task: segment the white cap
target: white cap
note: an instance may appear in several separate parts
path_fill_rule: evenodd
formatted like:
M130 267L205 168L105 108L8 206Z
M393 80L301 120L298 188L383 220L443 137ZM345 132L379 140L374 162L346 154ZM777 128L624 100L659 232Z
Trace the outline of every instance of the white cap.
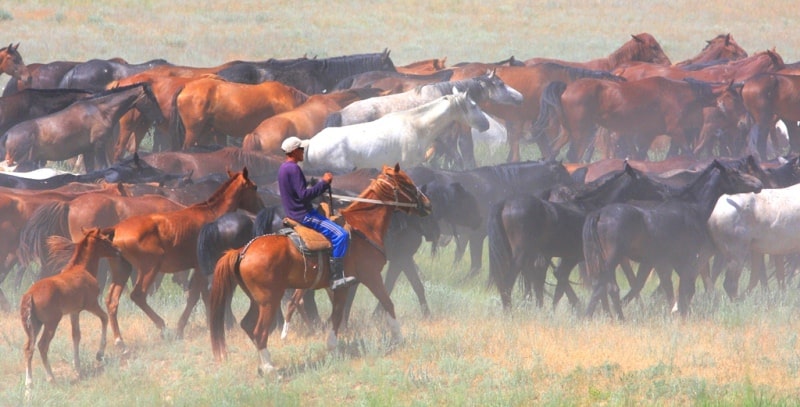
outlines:
M297 137L292 136L284 140L281 145L281 149L286 153L290 153L298 148L305 148L309 145L309 140L302 140Z

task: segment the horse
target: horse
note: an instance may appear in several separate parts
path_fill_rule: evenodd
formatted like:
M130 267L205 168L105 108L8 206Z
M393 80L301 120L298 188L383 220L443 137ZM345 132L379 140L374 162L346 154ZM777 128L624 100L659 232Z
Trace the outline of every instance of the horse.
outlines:
M117 316L120 297L134 266L137 271L136 279L130 294L131 299L151 320L163 335L166 330L164 320L147 304L146 293L158 273L173 273L198 267L196 244L199 231L202 225L226 213L241 209L255 214L263 208L263 203L256 190L258 186L249 179L247 166L240 173L229 173L229 180L205 201L175 211L132 216L104 230L114 234L113 245L120 253L120 261L111 263L111 281L106 301L116 345L124 347L124 342L121 336ZM207 286L201 273L193 273L186 306L178 322L177 336L181 338L191 312L202 293L205 297Z
M279 166L284 161L284 157L270 155L255 151L250 151L235 147L206 146L185 151L163 152L143 154L141 160L153 167L157 168L167 173L191 173L196 179L210 176L214 174L225 173L228 169L247 166L251 171L253 179L266 180L273 183L276 179Z
M283 154L280 150L280 143L285 139L292 136L302 139L307 139L321 131L324 127L324 123L328 115L341 109L353 102L370 98L383 94L382 90L375 88L355 88L344 90L334 91L330 93L311 95L307 101L293 109L275 115L264 120L251 132L246 135L242 143L242 148L247 151L262 151L270 153Z
M563 294L567 295L573 307L577 302L577 298L569 283L569 274L576 265L583 260L582 233L583 225L588 213L614 202L624 202L632 200L660 200L669 196L671 189L625 163L622 170L607 175L591 183L567 187L575 197L559 202L546 197L520 193L500 201L492 206L487 223L490 263L490 278L500 292L503 308L508 311L511 307L511 293L520 272L528 281L532 281L538 307L543 307L543 291L546 274L546 264L540 260L559 256L562 260L554 272L557 282L553 303L554 308Z
M308 95L279 82L267 81L255 85L234 83L211 77L203 77L187 83L174 99L173 114L170 120L176 135L183 140L183 148L187 149L196 145L207 144L213 136L227 135L231 137L240 138L253 131L264 119L292 109L307 101Z
M782 69L785 65L781 56L773 50L766 50L742 59L729 62L704 66L699 69L689 70L683 68L642 62L625 65L613 70L613 73L632 81L656 76L679 80L687 78L710 82L736 82L743 81L759 73L766 72L772 72Z
M168 62L162 59L156 59L137 64L131 64L123 61L98 59L92 59L85 62L79 63L66 72L59 83L57 88L68 89L81 89L93 92L98 92L103 91L110 82L121 79L160 65L169 65Z
M489 125L485 115L471 98L469 91L464 92L454 89L453 94L444 96L415 108L388 114L374 121L341 127L327 127L312 137L306 150L305 167L317 170L332 171L342 173L351 171L355 168L376 168L384 162L399 162L405 165L412 166L421 164L426 159L426 151L437 137L453 123L459 123L483 131L488 129Z
M379 88L392 94L405 92L427 84L451 80L453 74L453 70L441 70L435 72L423 75L386 71L371 71L355 75L344 79L335 86L334 90L340 90L365 87Z
M715 38L706 41L706 45L698 55L683 61L674 64L675 67L685 68L690 65L703 64L721 60L728 61L740 60L748 57L748 53L736 42L730 33L726 34L718 34Z
M553 81L542 95L542 111L533 126L534 138L542 138L553 122L559 123L563 133L553 141L553 152L557 153L566 143L570 143L566 159L573 162L587 159L585 155L594 139L596 127L600 126L618 134L619 141L628 153L639 159L646 159L651 143L657 135L666 134L672 137L671 151L679 147L684 151L689 151L689 144L694 131L702 126L702 108L715 105L720 97L727 92L735 92L727 83L721 85L695 81L680 81L659 77L650 77L638 81L618 82L588 78L580 79L568 84Z
M86 171L93 171L99 163L100 168L107 167L106 143L109 143L113 129L122 114L133 108L139 110L156 123L163 119L148 84L139 84L98 93L89 98L79 100L60 111L15 125L5 133L6 154L5 159L9 166L16 162L30 162L34 163L46 160L56 161L63 160L83 154Z
M281 298L287 288L308 288L317 289L329 286L329 277L326 258L320 259L317 272L306 271L306 262L314 262L316 257L306 259L286 235L266 235L256 238L240 250L230 250L218 261L215 269L210 301L210 328L213 355L218 362L227 356L223 316L226 303L230 300L235 285L241 285L250 300L250 308L239 324L255 344L260 357L259 373L268 373L274 370L267 344L271 324L279 307ZM340 212L353 231L351 244L345 259L346 272L357 277L379 300L388 314L388 321L395 341L400 341L402 336L394 311L394 306L380 278L380 272L386 260L384 240L392 211L399 210L424 216L431 212L431 203L397 164L393 167L383 166L381 173L358 197L371 201L355 202ZM327 340L328 349L335 349L347 293L344 289L333 293L332 327ZM375 200L386 201L389 205L372 203Z
M583 226L583 249L588 276L592 279L593 291L586 309L586 315L591 317L598 302L610 295L615 312L620 320L624 319L616 277L616 267L624 256L640 263L640 270L649 270L654 267L665 274L660 274L662 283L668 290L668 297L673 296L669 274L674 269L680 278L679 293L677 307L682 316L688 315L690 302L694 294L697 275L696 262L701 251L708 241L707 221L718 199L724 194L761 191L762 184L757 178L727 167L715 159L695 181L688 185L676 196L660 202L649 204L644 201L637 203L622 203L610 204L588 214Z
M573 62L544 58L532 58L524 61L526 66L530 66L541 63L548 62L555 62L559 64L594 70L611 71L624 64L636 61L647 62L659 65L663 65L667 66L671 65L670 60L664 52L657 40L650 33L641 33L637 35L631 35L632 38L607 57L584 62Z
M15 79L24 81L28 79L28 73L27 68L21 55L18 50L19 44L14 45L11 43L6 47L0 48L0 73L5 73Z
M29 120L59 111L76 101L90 96L91 93L81 90L72 90L50 89L45 90L31 89L26 89L14 94L0 98L0 134L3 134L14 125L24 121Z
M708 229L715 246L725 259L726 277L723 285L728 296L732 299L738 298L738 281L742 271L743 262L749 257L752 263L751 274L764 277L763 262L759 261L763 255L782 256L800 253L800 249L794 236L800 221L798 202L800 194L800 185L796 184L785 188L773 189L764 189L757 193L744 193L721 196L708 220ZM785 285L783 259L775 262L779 285Z
M503 122L507 130L509 150L506 162L516 162L520 160L520 143L524 140L530 140L530 136L525 132L526 128L539 114L542 93L548 84L554 81L569 83L580 78L602 78L610 80L625 80L606 71L599 71L580 68L549 62L529 66L496 66L488 64L472 63L454 68L454 74L450 81L456 81L474 77L485 73L487 69L492 69L500 79L510 87L522 94L524 101L520 104L497 104L487 100L480 104L484 111ZM543 157L552 157L548 143L538 142Z
M752 153L758 153L761 159L766 159L767 135L779 119L787 123L800 121L800 76L788 75L773 73L765 73L753 77L745 81L741 89L742 100L747 111L752 118L752 126L748 135L748 150ZM790 152L800 152L800 136L790 131Z
M84 230L82 239L76 244L66 239L51 238L49 242L53 252L63 251L71 254L71 258L60 273L36 282L22 296L20 306L20 318L27 337L23 350L26 367L26 389L33 386L32 361L35 346L40 332L42 332L38 342L39 352L50 383L55 380L48 358L49 347L61 318L69 313L72 329L74 371L80 376L79 344L81 337L79 318L80 312L85 310L97 316L101 323L100 345L95 359L102 361L106 345L108 316L98 303L100 290L96 277L100 258L117 256L117 252L110 243L114 236L103 232L96 228Z
M447 56L442 58L435 58L415 61L405 65L395 67L398 73L402 73L418 75L425 75L446 69L446 62Z
M47 263L41 260L47 259L46 248L46 237L57 235L77 241L82 237L81 229L83 226L110 227L129 217L139 215L175 211L185 206L160 195L127 196L123 195L118 196L100 192L83 194L69 201L56 201L44 204L34 211L20 232L19 254L20 262L25 266L38 259L41 266L38 278L46 277L58 270L60 265Z
M472 278L481 271L484 240L487 235L486 222L490 208L495 203L522 190L532 194L538 194L550 189L556 185L573 185L574 181L561 163L553 161L528 161L530 162L510 163L481 167L464 171L450 171L433 169L428 167L416 167L409 169L408 173L416 183L420 185L435 181L446 183L458 182L465 190L478 199L481 224L476 228L468 228L458 227L454 264L459 261L469 246L471 262L466 278Z

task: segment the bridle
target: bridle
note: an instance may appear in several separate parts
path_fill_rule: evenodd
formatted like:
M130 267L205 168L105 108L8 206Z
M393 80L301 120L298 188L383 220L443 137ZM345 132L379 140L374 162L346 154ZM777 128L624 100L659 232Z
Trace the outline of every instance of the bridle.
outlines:
M401 189L396 181L394 183L384 178L378 178L374 179L370 187L371 188L377 184L385 184L392 188L394 196L394 201L389 201L358 197L347 196L335 194L331 194L331 197L345 201L349 201L369 203L399 207L420 208L422 205L422 201L420 198L425 195L420 191L418 187L415 188L415 196L412 197L409 193ZM415 201L417 203L403 202L399 201L401 195L411 201ZM387 177L392 178L387 175Z

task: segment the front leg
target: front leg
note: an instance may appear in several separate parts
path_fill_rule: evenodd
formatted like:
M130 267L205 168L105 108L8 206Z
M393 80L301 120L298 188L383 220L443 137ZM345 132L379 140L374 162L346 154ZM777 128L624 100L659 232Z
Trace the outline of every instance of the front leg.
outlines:
M79 354L79 345L81 338L79 318L79 311L74 313L70 314L70 318L72 333L73 348L74 368L77 375L81 377L80 361Z

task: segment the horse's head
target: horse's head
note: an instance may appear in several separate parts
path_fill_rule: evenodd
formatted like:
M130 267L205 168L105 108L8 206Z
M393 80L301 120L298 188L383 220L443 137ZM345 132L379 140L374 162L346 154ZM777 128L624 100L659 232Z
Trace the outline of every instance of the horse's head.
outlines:
M413 207L407 206L397 206L397 209L408 213L412 213L421 216L426 216L432 213L432 206L428 197L418 188L407 174L401 170L398 162L394 167L384 166L375 183L378 194L383 196L384 200L393 201L404 204L410 204L414 205Z
M260 210L264 208L264 203L257 191L257 185L251 180L249 178L247 167L244 167L242 171L238 173L229 173L229 176L236 185L235 189L237 198L238 208L256 215Z
M709 167L719 169L721 177L721 191L726 194L746 193L751 192L756 193L760 192L763 186L762 182L756 177L725 164L715 159Z
M142 86L143 96L138 99L135 105L135 108L151 121L155 123L160 123L166 120L164 116L153 92L150 83L145 82L141 82L138 84Z
M481 90L480 95L474 96L480 102L484 100L490 101L494 103L502 104L519 105L523 103L524 99L523 95L518 91L504 82L496 73L496 69L488 70L486 74L476 77L475 80L479 83Z
M739 60L748 57L748 53L735 41L730 33L726 34L721 34L711 40L707 40L707 44L702 51L709 52L713 57L713 59Z
M88 228L83 228L82 226L81 230L84 236L79 245L83 246L90 250L98 257L117 257L120 253L113 245L115 230L116 229L110 228L101 229L96 227Z
M420 189L430 200L432 204L433 210L432 216L438 220L443 220L451 224L456 225L465 226L474 229L480 225L481 221L480 211L478 202L475 196L467 191L460 182L450 182L435 180L421 186Z
M27 69L22 57L18 51L19 43L16 46L10 43L8 47L0 48L0 71L24 82L28 82L29 80Z
M627 43L631 48L632 60L654 63L655 64L668 66L671 65L671 61L665 53L660 45L652 35L648 33L641 33L637 35L631 35L632 40Z
M455 104L457 109L460 109L463 113L463 121L472 128L476 129L481 132L483 132L489 129L490 125L489 121L485 114L474 100L469 96L469 91L461 92L455 87L453 87L453 96L444 96L449 99L451 104Z

